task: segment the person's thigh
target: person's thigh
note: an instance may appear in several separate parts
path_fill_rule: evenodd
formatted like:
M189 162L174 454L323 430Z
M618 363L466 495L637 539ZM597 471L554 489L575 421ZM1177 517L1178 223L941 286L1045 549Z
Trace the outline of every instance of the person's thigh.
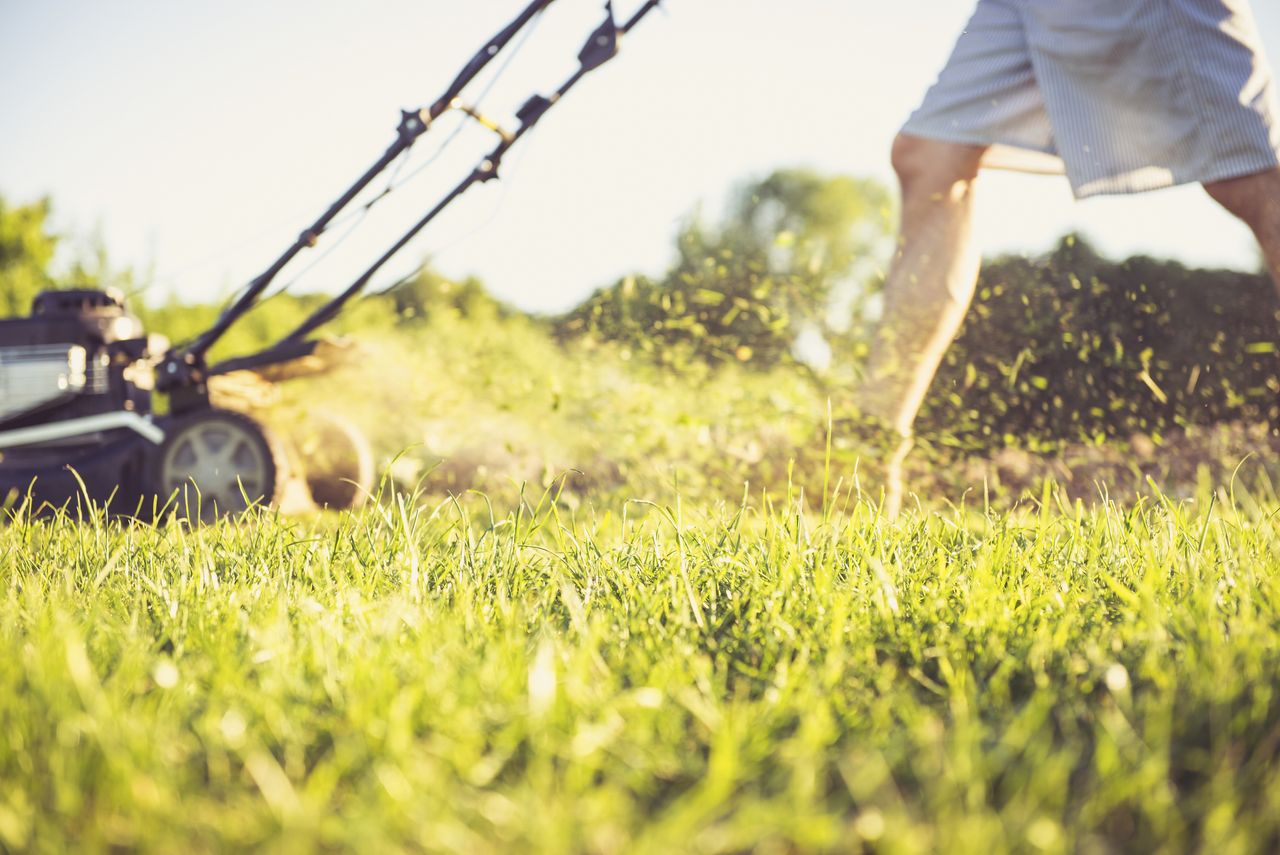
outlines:
M907 132L900 132L893 142L892 163L895 171L905 186L915 183L944 184L971 180L976 177L989 147L985 145L954 142L917 136Z
M1210 196L1227 210L1255 228L1261 225L1261 220L1269 214L1275 216L1280 212L1280 166L1242 176L1221 180L1206 182L1202 185Z

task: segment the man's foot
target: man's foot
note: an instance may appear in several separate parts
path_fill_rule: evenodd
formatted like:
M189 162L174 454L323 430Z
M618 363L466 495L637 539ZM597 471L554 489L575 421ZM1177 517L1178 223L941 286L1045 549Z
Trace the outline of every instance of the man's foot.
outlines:
M830 435L834 459L845 465L851 462L853 467L853 485L859 497L879 506L885 517L892 520L900 514L905 494L903 471L905 461L914 446L914 437L902 433L881 420L860 413L833 416L830 426Z

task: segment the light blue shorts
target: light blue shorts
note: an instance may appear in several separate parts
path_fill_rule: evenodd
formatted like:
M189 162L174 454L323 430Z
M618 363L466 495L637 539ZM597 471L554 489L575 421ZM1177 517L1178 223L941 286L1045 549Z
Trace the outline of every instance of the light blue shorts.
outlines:
M1065 173L1077 197L1142 192L1190 182L1210 182L1264 171L1280 164L1280 114L1273 80L1247 0L981 0L940 76L902 130L909 135L991 147L983 166Z

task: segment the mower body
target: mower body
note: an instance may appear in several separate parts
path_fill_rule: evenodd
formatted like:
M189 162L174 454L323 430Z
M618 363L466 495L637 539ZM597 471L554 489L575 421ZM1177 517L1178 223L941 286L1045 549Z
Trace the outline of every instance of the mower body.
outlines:
M464 89L550 5L550 0L531 0L522 12L482 47L439 98L428 107L402 112L394 143L263 272L244 287L210 327L180 349L151 342L118 293L87 289L46 292L37 297L29 317L0 320L0 509L25 500L36 509L106 507L109 513L148 516L176 499L179 512L205 519L279 501L289 476L304 476L311 499L330 507L355 507L365 500L373 485L372 453L366 440L340 418L306 418L307 434L282 443L260 425L253 413L212 405L209 381L246 371L267 379L271 371L318 357L325 342L313 334L339 314L414 237L470 188L498 179L502 160L581 79L617 55L620 39L658 6L661 0L646 0L627 22L618 25L608 2L605 19L578 54L579 68L550 97L535 93L515 114L519 126L505 130L460 100ZM401 158L442 114L458 108L500 137L497 144L474 169L351 284L315 310L289 334L259 352L209 365L208 355L226 332L259 302L273 281L303 250L310 249L371 184ZM159 418L152 413L151 389L163 394L167 413ZM394 189L399 167L382 193L362 204L365 212Z
M44 292L36 298L30 316L0 320L0 503L31 499L35 506L62 507L87 501L131 514L139 507L148 491L148 461L165 439L164 419L156 420L151 414L150 345L139 320L128 312L120 295L111 291L82 289Z
M358 507L368 495L374 480L372 451L361 433L339 418L317 411L278 435L260 421L265 413L234 399L216 407L206 390L203 372L189 371L192 385L168 389L169 413L153 414L152 395L156 370L173 364L172 349L163 337L147 335L139 319L129 313L121 296L113 291L81 289L44 292L36 298L30 316L0 320L0 508L25 504L35 514L65 509L76 516L91 510L146 520L170 514L207 520L292 497L291 509Z

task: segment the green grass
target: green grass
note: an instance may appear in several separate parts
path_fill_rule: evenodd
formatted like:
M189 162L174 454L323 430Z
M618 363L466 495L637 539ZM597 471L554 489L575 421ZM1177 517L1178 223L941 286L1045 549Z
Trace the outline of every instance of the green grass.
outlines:
M1271 500L1084 509L1053 504L1005 516L964 510L884 524L867 505L806 514L790 502L695 509L631 503L597 515L549 504L492 515L481 498L426 507L401 497L356 515L289 521L267 515L200 529L19 520L0 529L0 849L48 851L122 849L199 852L254 847L285 851L573 852L1048 851L1268 851L1280 846L1280 537Z
M1116 444L1047 464L1016 454L937 467L922 455L912 479L928 509L892 525L845 499L853 465L839 435L825 454L829 389L796 369L664 372L613 346L558 345L529 320L444 318L416 331L365 333L363 357L341 373L284 387L281 408L264 416L283 429L322 404L368 429L399 491L361 513L290 520L267 514L199 529L16 518L0 525L0 851L113 851L738 852L1266 851L1280 848L1280 548L1274 468L1265 454L1242 469L1238 494L1212 492L1261 441L1227 433L1147 449L1145 457ZM1046 475L1065 482L1064 496L1149 493L1135 504L1083 506L1038 489ZM1149 474L1182 499L1142 487Z

